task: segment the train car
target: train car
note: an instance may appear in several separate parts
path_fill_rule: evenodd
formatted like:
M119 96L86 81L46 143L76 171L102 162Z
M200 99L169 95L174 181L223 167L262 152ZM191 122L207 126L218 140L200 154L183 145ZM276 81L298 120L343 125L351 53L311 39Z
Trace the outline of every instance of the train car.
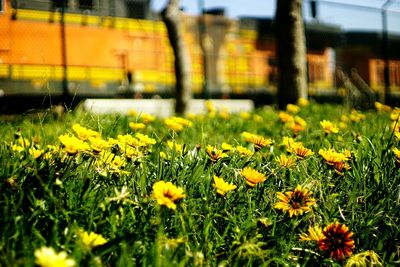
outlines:
M50 104L67 91L76 100L92 97L150 97L157 95L164 97L172 97L175 83L174 70L174 58L164 23L150 11L150 0L121 1L85 1L81 0L49 1L2 0L1 5L0 22L0 102L2 111L25 98L27 101L17 105L26 106L41 103ZM183 25L185 32L185 42L190 55L192 88L195 97L215 97L252 98L261 104L271 103L276 91L277 72L275 54L274 24L272 19L243 17L235 20L227 18L223 12L206 12L201 16L185 16ZM315 23L306 23L308 83L310 95L336 94L335 75L335 67L343 59L337 60L337 48L343 46L344 33L339 27ZM373 74L366 77L373 87L377 80ZM131 3L140 3L134 9ZM339 55L346 50L341 49ZM377 60L375 65L380 66Z

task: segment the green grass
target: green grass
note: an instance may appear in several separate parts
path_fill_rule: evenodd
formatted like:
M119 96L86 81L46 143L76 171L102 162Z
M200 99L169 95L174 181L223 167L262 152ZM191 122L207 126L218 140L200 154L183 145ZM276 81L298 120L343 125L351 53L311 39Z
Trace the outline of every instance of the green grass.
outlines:
M168 129L161 119L157 119L140 132L156 140L156 144L139 148L142 154L131 160L127 159L124 168L111 169L99 160L100 156L86 151L71 156L65 152L58 137L67 133L75 135L72 125L76 123L100 133L104 140L126 134L136 135L127 125L133 121L142 121L140 116L105 115L100 116L79 111L68 112L59 120L48 112L1 122L2 141L0 147L0 266L35 266L34 251L44 246L51 247L58 251L64 251L80 266L318 266L344 266L348 259L334 260L314 242L300 241L299 235L307 232L309 226L318 224L323 227L336 221L347 226L353 235L355 246L352 254L373 250L379 255L384 266L400 265L400 176L393 148L400 147L391 127L390 113L372 111L364 112L365 118L358 122L349 120L339 133L325 134L320 124L325 119L339 124L341 115L350 116L350 112L339 106L311 104L296 114L307 122L306 129L296 134L280 121L277 110L268 107L257 110L247 118L231 113L229 118L222 118L219 114L190 118L193 125L178 133ZM293 190L299 184L313 192L316 203L309 212L293 217L273 207L278 200L276 193ZM227 156L213 164L206 152L207 144L220 148L223 142L236 146L240 145L254 150L253 146L240 135L245 131L273 139L273 145L263 148L250 157L242 157L231 151ZM184 189L186 197L176 202L176 211L158 204L152 196L154 183L161 180L168 181ZM282 142L284 136L292 137L314 152L312 156L297 160L295 167L290 169L282 168L275 159L279 155L288 153ZM351 151L350 168L339 174L318 154L318 150L331 148L339 152L345 149ZM107 243L90 249L84 247L78 235L78 229L100 234L107 239ZM267 179L253 187L248 186L240 172L246 165L266 175ZM214 174L235 185L236 189L223 196L218 195L213 185ZM11 148L21 135L31 142L19 152ZM184 154L173 151L166 144L169 139L184 145ZM111 200L124 187L130 195L121 202ZM48 152L35 159L28 151L34 146ZM114 146L108 150L124 158L122 150ZM56 145L55 151L48 149L47 145ZM166 153L169 159L160 157L160 152Z

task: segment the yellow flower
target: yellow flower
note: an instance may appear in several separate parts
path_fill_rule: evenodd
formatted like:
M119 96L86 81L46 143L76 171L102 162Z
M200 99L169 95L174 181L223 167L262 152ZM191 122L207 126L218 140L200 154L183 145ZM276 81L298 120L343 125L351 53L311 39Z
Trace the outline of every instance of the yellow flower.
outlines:
M254 187L257 183L261 183L265 181L266 179L265 175L255 170L250 167L246 167L242 169L241 174L245 179L247 184L252 187Z
M293 143L288 149L287 147L288 152L296 154L298 158L303 159L306 157L310 156L314 154L311 150L305 147L304 147L302 143Z
M150 114L145 113L141 113L143 114L140 114L140 117L142 121L144 124L148 124L154 121L155 121L156 117Z
M225 151L230 151L234 150L234 147L230 144L223 142L221 145L222 150Z
M167 144L170 149L175 151L181 154L183 153L183 145L177 143L173 141L167 141Z
M89 145L80 139L76 138L78 137L67 135L69 134L66 134L59 136L59 139L67 153L70 155L74 155L79 152L84 151L89 151L90 149Z
M270 139L265 138L262 136L245 132L241 134L245 137L245 141L249 142L254 144L256 151L261 149L261 148L270 146L272 144L272 140Z
M152 145L156 144L156 140L152 138L151 138L147 135L139 133L136 133L135 136L140 142L141 144L141 146L145 146Z
M236 150L240 155L242 157L251 157L254 153L254 152L242 146L238 146L237 145Z
M182 131L184 128L184 126L180 123L177 122L177 121L172 118L168 118L164 120L164 124L170 129L176 132Z
M346 262L345 267L362 267L377 266L383 267L382 261L377 253L371 250L369 250L356 254L352 255Z
M303 241L313 241L318 242L322 239L324 238L323 231L322 233L322 229L319 225L315 225L313 226L309 226L308 230L308 234L306 233L304 233L300 234L300 240Z
M214 186L217 191L217 193L223 196L228 192L233 190L236 189L236 185L227 182L223 180L223 179L216 176L213 177L214 182Z
M228 110L226 109L221 110L219 111L219 115L222 119L227 120L230 118L230 114Z
M359 122L365 120L366 116L363 114L355 110L352 110L351 114L350 115L350 120L354 122Z
M298 102L297 104L302 107L305 107L309 105L309 100L305 98L300 98L299 97Z
M379 102L375 102L374 104L376 109L378 110L376 111L383 112L391 112L391 110L392 110L390 106L386 105L383 104Z
M88 248L92 248L102 245L108 242L107 241L101 234L99 234L92 232L89 233L81 229L79 230L78 231L78 236L79 236L82 243Z
M263 121L263 117L259 115L255 114L253 116L253 120L258 123L264 122Z
M345 162L349 160L351 156L351 152L347 150L346 149L344 153L340 153L335 151L331 148L326 150L324 149L320 149L318 153L318 154L322 156L326 163L327 164L333 167L338 174L342 174L344 169L349 170L347 169L350 169L349 163Z
M44 154L44 150L33 147L29 149L29 154L35 159L39 158L40 156Z
M229 156L225 153L222 152L224 151L217 149L217 148L210 145L207 145L206 150L206 152L210 158L213 163L214 161L214 163L223 158Z
M276 157L276 160L281 167L286 168L291 168L295 166L296 162L296 158L294 157L288 157L284 154L282 154L278 157Z
M250 113L245 111L241 111L243 112L239 112L241 113L239 114L242 119L246 120L250 118Z
M90 136L91 137L96 137L96 138L100 137L100 134L94 130L88 129L84 127L79 124L74 124L72 127L72 128L75 132L77 135L79 139L84 140L88 140Z
M287 104L286 108L287 112L294 114L298 113L300 111L300 107L296 105L292 104Z
M277 197L280 201L277 202L274 206L274 208L282 210L284 212L288 212L290 217L302 215L305 211L306 212L310 211L312 206L316 204L316 200L310 196L314 193L305 188L303 190L302 186L298 185L293 191L288 191L284 193L280 192L277 193Z
M324 120L320 122L320 126L321 125L323 129L326 134L334 133L338 133L339 132L339 128L333 123L327 120Z
M397 163L400 163L400 149L396 148L392 148L392 150L395 155L395 156Z
M400 108L397 108L397 107L393 109L390 115L390 119L393 121L397 121L399 119L400 113Z
M135 130L140 130L145 129L146 125L147 124L141 123L129 122L129 126L132 130L137 131Z
M90 145L90 146L95 154L97 154L106 149L110 147L109 142L108 142L104 140L99 137L89 137Z
M287 136L283 137L282 142L284 146L285 144L285 146L288 151L293 147L299 145L303 145L302 142L298 142L293 139L294 138L289 137L285 137Z
M286 112L281 111L278 115L282 123L286 123L294 120L294 117L290 114Z
M179 187L177 187L170 182L159 181L155 183L154 182L152 197L156 200L158 204L167 206L169 208L175 210L176 206L175 201L179 200L180 199L185 198L185 195L183 189Z
M76 264L74 260L73 259L69 259L67 253L63 251L56 253L54 249L50 247L41 247L40 249L36 249L34 253L35 257L35 263L40 266L43 267L72 267Z
M136 138L128 134L124 135L118 135L117 138L122 144L125 144L130 146L134 148L137 148L141 146L141 142Z
M300 117L299 116L295 116L293 120L289 121L286 123L285 124L288 128L292 129L295 133L297 133L301 131L304 131L307 125L306 121Z
M208 113L215 112L216 110L216 109L213 104L210 100L206 100L205 103L206 108Z

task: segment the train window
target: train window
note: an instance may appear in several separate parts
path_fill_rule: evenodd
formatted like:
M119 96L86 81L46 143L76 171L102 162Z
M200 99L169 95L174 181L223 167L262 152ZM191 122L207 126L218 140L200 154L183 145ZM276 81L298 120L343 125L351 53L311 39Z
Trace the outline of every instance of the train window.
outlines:
M82 10L93 10L94 6L93 0L79 0L79 8Z

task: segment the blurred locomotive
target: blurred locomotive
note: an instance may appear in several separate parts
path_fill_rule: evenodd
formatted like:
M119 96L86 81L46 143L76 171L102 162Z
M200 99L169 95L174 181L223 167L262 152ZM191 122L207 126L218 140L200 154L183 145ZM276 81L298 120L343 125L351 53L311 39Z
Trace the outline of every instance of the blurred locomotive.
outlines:
M2 0L0 4L0 101L2 110L16 102L28 100L18 105L31 105L47 96L50 101L60 97L65 90L78 99L93 97L150 97L155 95L171 97L175 82L172 52L164 24L150 11L150 0L129 0L101 1L84 0L46 1ZM275 55L274 25L272 19L243 17L237 20L226 18L222 9L214 9L200 16L185 16L185 41L190 53L192 88L195 97L201 97L208 92L210 97L251 98L258 103L271 102L276 90L277 73ZM381 34L370 32L345 32L337 26L317 23L307 23L306 28L309 95L314 96L336 96L341 84L337 82L336 71L338 67L346 72L356 70L360 78L377 94L383 92L384 80L381 41ZM400 35L390 35L389 41L390 91L392 97L400 92Z

